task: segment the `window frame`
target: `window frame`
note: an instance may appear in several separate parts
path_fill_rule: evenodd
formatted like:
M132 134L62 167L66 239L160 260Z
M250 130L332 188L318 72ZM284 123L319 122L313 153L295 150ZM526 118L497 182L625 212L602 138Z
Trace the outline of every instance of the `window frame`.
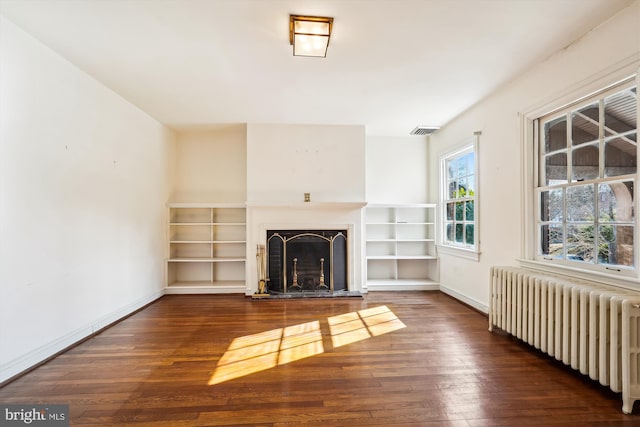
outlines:
M637 289L640 284L640 220L639 211L640 201L636 190L634 196L633 207L635 211L634 226L634 269L618 268L605 269L606 264L594 264L594 269L589 265L571 261L552 259L546 259L539 251L540 240L538 223L540 212L539 187L543 187L539 179L541 158L539 148L540 130L537 120L543 118L551 120L553 115L560 116L563 110L576 110L595 101L596 97L604 97L622 90L626 87L636 86L636 94L640 88L640 61L634 60L627 63L604 71L587 82L583 82L568 89L551 101L547 101L531 108L525 112L519 114L522 153L521 162L522 173L521 212L522 223L521 256L518 261L521 266L561 274L566 274L587 280L592 280L629 289ZM636 169L636 174L614 177L610 179L618 180L632 176L636 184L640 183L640 169ZM640 124L640 107L636 113ZM640 95L637 102L640 106ZM600 182L606 183L606 179Z
M604 168L603 163L605 136L601 131L604 127L603 117L598 118L599 134L597 141L599 149L599 170L598 177L585 180L575 179L573 172L572 156L582 145L574 145L568 136L565 147L560 149L561 152L566 151L566 176L568 180L563 183L550 184L541 182L544 174L544 165L542 159L550 154L544 152L542 127L559 119L572 117L575 112L591 105L597 104L601 110L607 97L633 87L637 87L633 79L602 90L580 101L566 106L552 113L542 116L534 121L538 136L534 142L534 148L538 158L537 180L535 190L536 197L535 204L537 217L541 212L541 195L544 191L558 189L566 194L572 189L591 186L595 189L601 184L614 183L624 181L633 181L635 190L638 175L636 162L636 173L610 177L606 177L603 172ZM598 257L596 252L598 237L598 233L594 230L594 262L583 262L570 259L566 230L571 226L576 227L581 223L566 217L568 215L567 196L563 196L563 208L564 214L561 224L563 228L563 258L557 258L540 252L542 236L540 231L543 220L536 217L536 231L535 240L536 248L535 257L537 261L547 261L582 269L632 276L636 276L638 269L638 242L637 237L638 218L634 216L632 223L634 229L633 266L614 265L596 262ZM594 217L592 221L583 225L592 226L596 231L602 223L598 220L596 212L597 198L594 194ZM634 197L634 207L637 206L637 197ZM568 129L572 121L566 120ZM636 145L636 159L638 158L637 143ZM636 112L637 108L637 94L636 96ZM567 129L568 134L572 131ZM551 153L559 152L556 150Z
M480 251L480 241L479 212L480 202L479 163L479 140L480 132L476 132L473 137L464 141L453 149L441 154L439 159L440 169L440 217L442 218L439 229L438 248L439 252L472 260L479 261ZM446 240L447 221L447 203L456 200L449 198L447 166L448 162L470 153L474 153L474 173L473 173L475 184L474 195L459 199L463 201L473 200L474 206L474 217L472 221L474 226L473 246L464 243L460 244ZM463 226L467 223L465 211L465 216L462 221Z

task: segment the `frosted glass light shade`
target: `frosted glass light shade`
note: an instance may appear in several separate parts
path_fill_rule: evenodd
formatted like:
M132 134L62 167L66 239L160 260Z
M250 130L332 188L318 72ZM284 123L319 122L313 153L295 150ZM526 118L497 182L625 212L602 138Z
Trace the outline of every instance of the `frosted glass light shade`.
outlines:
M326 57L332 26L333 18L290 15L290 42L293 46L293 56L301 56Z

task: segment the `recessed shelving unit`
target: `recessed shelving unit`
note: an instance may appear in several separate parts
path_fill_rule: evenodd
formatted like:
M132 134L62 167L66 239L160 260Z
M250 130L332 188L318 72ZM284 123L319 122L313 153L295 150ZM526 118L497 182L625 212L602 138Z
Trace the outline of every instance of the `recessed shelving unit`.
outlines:
M435 244L435 222L436 204L374 205L366 206L365 222L367 273L367 287L369 291L382 290L425 290L438 289L438 263Z
M166 266L166 293L244 293L246 288L245 277L246 249L246 209L244 204L192 204L168 204L168 256Z

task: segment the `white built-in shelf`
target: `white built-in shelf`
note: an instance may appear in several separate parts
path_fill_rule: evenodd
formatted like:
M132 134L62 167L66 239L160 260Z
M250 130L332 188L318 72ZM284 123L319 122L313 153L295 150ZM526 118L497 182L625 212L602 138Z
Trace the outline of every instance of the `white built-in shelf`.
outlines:
M246 288L245 277L246 249L246 208L244 204L174 203L168 205L168 242L166 293L244 293Z
M436 204L392 204L376 205L370 204L366 206L365 223L366 256L367 264L367 290L426 290L438 288L438 261L435 244Z

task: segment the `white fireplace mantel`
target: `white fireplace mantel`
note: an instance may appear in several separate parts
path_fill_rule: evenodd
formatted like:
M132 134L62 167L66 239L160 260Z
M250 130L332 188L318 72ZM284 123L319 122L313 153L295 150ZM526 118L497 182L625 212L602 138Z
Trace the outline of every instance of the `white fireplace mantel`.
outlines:
M368 203L357 201L313 201L309 202L297 201L248 201L246 204L247 210L247 254L246 265L247 295L253 294L257 289L257 268L255 251L258 245L266 245L266 232L270 229L312 229L316 230L329 229L342 229L347 230L348 236L347 250L348 254L348 283L350 291L364 291L362 244L363 209Z
M306 209L321 209L325 210L336 209L359 209L367 205L367 202L362 201L362 202L313 202L283 201L255 201L251 202L247 202L246 206L250 208L283 208Z

